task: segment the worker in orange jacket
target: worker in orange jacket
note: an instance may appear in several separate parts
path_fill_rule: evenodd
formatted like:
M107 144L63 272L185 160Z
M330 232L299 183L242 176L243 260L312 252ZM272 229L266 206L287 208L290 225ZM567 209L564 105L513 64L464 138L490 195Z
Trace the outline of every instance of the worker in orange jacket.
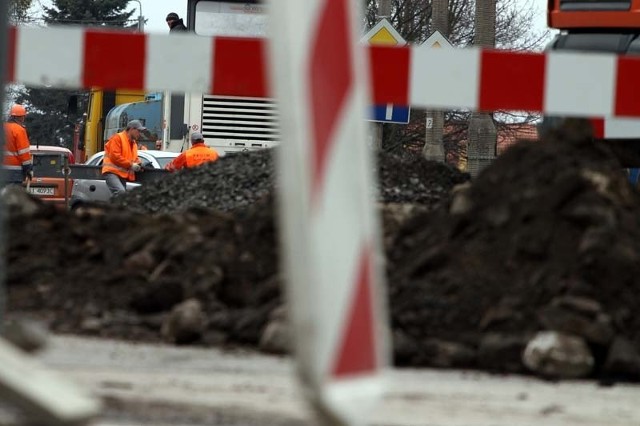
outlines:
M126 182L135 180L135 173L142 170L140 161L138 157L138 152L137 141L140 137L140 133L146 129L139 120L132 120L127 125L125 129L121 132L114 134L105 145L105 152L102 169L102 174L113 197L126 191Z
M5 136L5 143L3 167L7 172L7 183L21 183L32 180L33 176L33 167L32 156L30 152L30 143L25 126L26 110L23 105L15 104L11 107L8 121L4 124Z
M205 145L205 142L202 134L198 132L194 132L191 136L192 147L175 158L170 163L165 166L165 169L171 172L174 172L181 169L195 167L207 162L214 162L218 160L219 154L213 149Z

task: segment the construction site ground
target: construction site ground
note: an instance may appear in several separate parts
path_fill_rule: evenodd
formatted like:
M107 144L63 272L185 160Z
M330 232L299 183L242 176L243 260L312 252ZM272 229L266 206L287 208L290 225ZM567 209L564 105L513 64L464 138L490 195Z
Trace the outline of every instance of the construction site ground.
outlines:
M291 358L265 355L250 351L230 351L151 344L139 344L103 339L53 336L46 350L37 356L46 366L103 399L105 409L94 426L151 426L236 425L294 426L313 424L313 417L301 395ZM553 382L510 375L493 375L476 371L420 369L390 369L386 375L387 390L382 400L370 414L368 424L379 426L526 426L536 425L589 426L627 426L640 424L640 409L637 404L640 390L636 385L599 386L591 381L573 381Z
M377 167L376 207L380 213L388 299L393 371L390 375L390 392L372 420L378 424L462 425L573 424L640 424L632 399L640 392L640 219L640 193L629 184L621 164L604 143L593 143L580 122L569 121L568 126L538 142L521 142L510 148L474 179L456 169L415 156L379 153ZM9 210L7 250L8 321L24 318L37 319L58 335L104 339L87 343L67 337L64 346L78 345L78 354L96 352L96 360L121 351L158 353L147 358L129 354L133 368L102 368L86 354L77 363L48 351L41 355L51 365L98 391L133 396L125 403L107 397L107 421L136 421L136 412L173 414L171 397L157 396L164 404L136 400L134 390L153 398L163 388L182 405L191 392L203 395L203 412L193 404L192 424L250 424L251 415L237 421L218 410L213 421L199 415L209 413L208 404L226 407L234 399L252 399L254 395L274 395L265 409L285 410L273 422L306 422L290 372L290 342L280 267L277 183L272 150L228 156L212 164L164 177L105 204L65 213L33 201L21 190L3 192ZM216 387L227 375L216 366L247 359L236 371L258 382L264 378L265 388L234 379L216 397ZM549 342L549 334L564 345L544 353L535 342ZM192 361L212 375L179 370ZM170 378L174 370L186 381ZM271 369L282 374L270 381ZM274 354L285 358L272 358L257 354Z

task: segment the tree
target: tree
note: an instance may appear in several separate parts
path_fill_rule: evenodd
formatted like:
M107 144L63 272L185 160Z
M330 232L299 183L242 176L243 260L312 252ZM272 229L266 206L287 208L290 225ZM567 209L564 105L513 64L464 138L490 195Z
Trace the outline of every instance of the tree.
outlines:
M52 88L37 88L31 87L15 98L16 102L22 103L28 106L29 111L26 122L32 144L61 145L71 148L74 128L76 117L68 111L68 103L72 95L77 95L82 107L87 101L89 94L85 91L74 91ZM130 19L134 12L125 11L130 0L52 0L52 7L44 7L43 19L46 24L75 25L81 25L95 27L130 27L135 20ZM15 0L20 2L25 0Z
M21 23L26 21L29 16L29 11L32 5L33 0L9 0L9 22L13 24Z
M533 0L496 0L495 45L499 48L505 48L517 50L541 50L549 35L548 31L534 30L535 11ZM392 0L391 11L389 21L410 44L421 44L430 36L434 28L433 11L433 0ZM474 22L476 3L480 4L483 0L448 0L448 39L455 47L466 47L472 45L476 34ZM424 120L424 114L413 109L410 126L385 124L383 150L411 149L418 153L425 140L424 123L414 122L418 120ZM459 150L460 142L467 139L467 131L466 124L470 111L448 111L445 115L445 122L456 126L456 131L445 133L443 140L447 157L457 157L460 153L447 150ZM539 115L523 112L518 114L501 112L494 115L494 119L508 117L508 122L517 122L521 124L531 123L539 119ZM369 28L376 24L379 0L362 0L366 7L364 27ZM503 131L508 127L507 123L496 120L497 131ZM388 140L393 136L398 140Z
M135 11L125 11L130 1L128 0L53 0L53 7L44 7L44 19L46 23L52 23L68 25L100 26L103 27L126 27L137 21L130 19Z

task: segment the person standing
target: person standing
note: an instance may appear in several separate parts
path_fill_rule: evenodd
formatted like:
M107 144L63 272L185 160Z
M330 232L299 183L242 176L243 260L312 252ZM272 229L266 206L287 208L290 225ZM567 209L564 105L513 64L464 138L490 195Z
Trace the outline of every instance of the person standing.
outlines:
M205 142L202 134L198 132L194 132L191 136L191 141L192 145L190 149L182 153L165 166L165 169L172 172L185 168L192 168L208 162L214 162L218 160L219 154L213 149L205 145Z
M183 20L179 17L177 13L171 12L166 16L166 21L170 29L170 33L188 32L188 28L184 25Z
M113 197L114 196L125 192L127 181L135 181L135 173L142 170L138 154L137 140L140 138L140 132L146 129L139 120L132 120L127 125L125 129L121 132L114 134L105 145L105 152L102 169L102 174Z
M5 143L3 167L7 172L6 183L25 183L33 179L33 165L32 156L30 150L30 143L25 126L26 108L22 105L18 104L14 104L11 108L8 121L4 124L5 136Z

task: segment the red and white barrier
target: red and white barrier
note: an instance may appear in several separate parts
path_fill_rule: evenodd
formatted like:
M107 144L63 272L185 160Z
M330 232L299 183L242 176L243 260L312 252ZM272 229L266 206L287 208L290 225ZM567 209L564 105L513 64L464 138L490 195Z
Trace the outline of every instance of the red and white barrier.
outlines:
M280 224L284 237L286 281L302 382L313 395L311 399L327 424L360 424L370 407L383 392L383 371L389 361L382 281L379 227L373 204L372 183L373 168L367 143L365 116L366 94L364 52L356 48L357 0L280 0L272 2L272 71L281 115L282 143L286 148L279 151L281 218Z
M467 108L475 110L520 110L537 111L550 115L640 117L640 57L565 52L523 53L496 50L464 49L431 49L427 46L401 47L372 46L368 48L371 67L356 78L370 77L373 103L448 108ZM264 41L244 38L204 38L193 35L177 36L100 31L84 29L14 27L11 31L9 80L29 85L55 85L59 87L92 87L185 91L237 96L262 97L270 96L265 66ZM122 67L120 59L126 54L127 67Z
M264 41L256 39L219 37L208 38L191 35L179 35L145 34L117 31L106 31L82 28L47 28L13 27L10 32L8 81L27 85L78 88L101 87L107 89L121 88L152 91L163 90L254 97L268 97L267 78L265 72Z
M595 137L602 139L640 139L640 120L636 119L622 118L592 118L591 121Z

